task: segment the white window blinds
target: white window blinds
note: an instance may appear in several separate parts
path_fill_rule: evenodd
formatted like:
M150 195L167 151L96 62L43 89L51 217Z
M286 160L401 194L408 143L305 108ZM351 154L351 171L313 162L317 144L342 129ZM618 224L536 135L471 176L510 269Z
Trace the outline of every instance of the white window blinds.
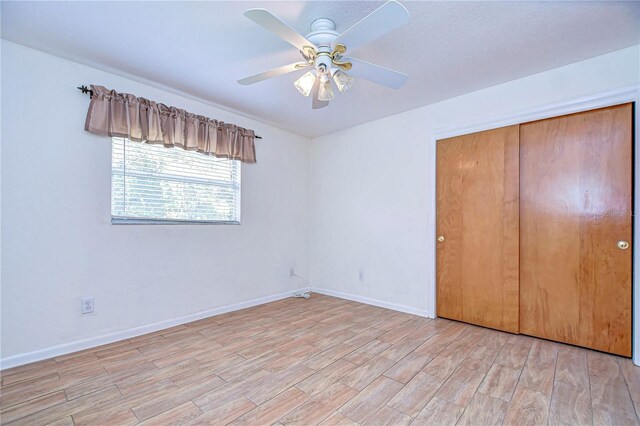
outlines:
M155 222L164 223L240 223L240 162L206 155L181 149L130 141L122 138L112 138L112 222L117 223Z

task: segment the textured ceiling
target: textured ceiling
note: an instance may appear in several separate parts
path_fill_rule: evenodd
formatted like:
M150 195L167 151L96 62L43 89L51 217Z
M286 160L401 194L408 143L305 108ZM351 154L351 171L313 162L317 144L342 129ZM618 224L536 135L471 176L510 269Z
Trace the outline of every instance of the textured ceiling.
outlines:
M384 2L352 1L265 2L14 2L2 1L2 38L76 61L132 74L246 113L264 121L306 136L317 136L431 103L634 45L640 42L640 2L513 2L403 1L412 16L409 24L354 52L353 56L407 73L410 81L397 92L359 79L347 94L338 94L327 108L312 111L309 99L300 95L291 84L301 72L282 76L247 87L235 83L237 79L300 59L298 51L241 15L247 9L257 7L266 8L302 33L307 33L310 21L326 16L336 21L338 33L343 31Z

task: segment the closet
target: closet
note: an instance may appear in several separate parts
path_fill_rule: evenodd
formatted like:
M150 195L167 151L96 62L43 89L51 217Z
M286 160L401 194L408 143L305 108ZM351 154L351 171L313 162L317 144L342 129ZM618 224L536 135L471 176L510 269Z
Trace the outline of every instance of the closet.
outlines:
M437 298L436 309L439 316L515 333L520 333L626 356L631 356L632 293L632 258L633 104L626 104L445 139L437 142L437 243Z

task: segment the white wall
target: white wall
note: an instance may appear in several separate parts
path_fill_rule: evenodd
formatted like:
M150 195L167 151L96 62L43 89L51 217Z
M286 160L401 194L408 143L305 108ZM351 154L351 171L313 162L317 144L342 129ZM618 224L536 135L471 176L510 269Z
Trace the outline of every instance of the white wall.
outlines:
M524 110L635 84L640 81L639 50L637 46L413 110L314 139L310 156L312 175L311 275L314 286L342 294L380 301L410 312L433 316L434 258L435 194L435 144L429 142L429 135L444 127L465 125ZM364 268L365 281L358 281L359 268Z
M295 266L300 275L308 276L309 140L211 105L7 42L2 40L2 131L2 199L1 352L4 367L56 352L32 352L155 323L257 298L279 294L303 286L289 278L289 266ZM242 225L110 225L110 185L111 141L83 131L89 98L78 91L75 86L93 83L127 92L253 129L265 139L256 141L258 164L242 165ZM80 299L84 296L95 296L95 314L80 315ZM62 352L98 342L94 340L57 349Z

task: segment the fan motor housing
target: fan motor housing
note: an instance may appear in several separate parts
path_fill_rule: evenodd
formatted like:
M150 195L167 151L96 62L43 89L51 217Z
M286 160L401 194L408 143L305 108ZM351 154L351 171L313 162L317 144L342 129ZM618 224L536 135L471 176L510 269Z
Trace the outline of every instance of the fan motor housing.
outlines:
M336 25L332 20L327 18L320 18L313 21L310 26L311 32L308 33L305 38L312 42L317 47L319 52L325 51L330 52L332 42L340 35L335 31Z

